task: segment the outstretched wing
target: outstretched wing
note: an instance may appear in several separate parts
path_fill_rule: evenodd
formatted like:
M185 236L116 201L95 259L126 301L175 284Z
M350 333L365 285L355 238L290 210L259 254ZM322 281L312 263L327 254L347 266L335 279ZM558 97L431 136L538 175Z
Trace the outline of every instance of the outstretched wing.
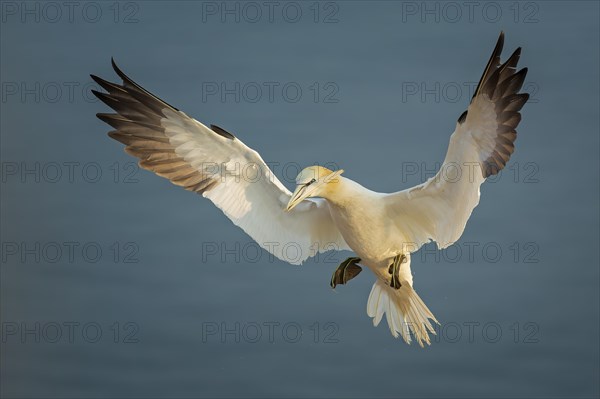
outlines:
M412 245L411 252L431 240L436 241L439 248L445 248L459 239L472 212L479 202L480 186L488 176L497 174L505 166L514 150L514 142L517 135L515 130L521 119L520 110L529 97L527 93L519 93L527 72L527 67L515 72L521 49L517 49L504 64L499 64L505 35L501 33L495 48L476 89L468 109L459 118L454 132L451 136L445 160L439 172L426 182L410 189L391 194L386 197L386 205L400 231L404 232L407 245Z
M114 110L116 114L96 114L99 118L114 128L108 135L126 145L125 151L140 159L139 166L170 180L175 184L208 198L262 247L280 259L293 264L299 264L320 251L349 249L331 218L328 205L324 200L316 199L306 200L289 213L284 210L291 194L274 175L257 152L248 147L232 134L214 125L209 128L148 92L125 75L112 61L113 68L123 81L122 85L109 82L92 75L93 79L109 93L93 91L96 96Z

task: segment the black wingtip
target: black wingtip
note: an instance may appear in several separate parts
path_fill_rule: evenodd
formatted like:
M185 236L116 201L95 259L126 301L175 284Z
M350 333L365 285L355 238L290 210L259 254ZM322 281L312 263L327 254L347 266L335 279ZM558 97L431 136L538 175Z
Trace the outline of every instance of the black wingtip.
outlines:
M118 102L108 94L92 89L91 91L97 98L110 107L114 109L115 109L115 104Z
M114 59L114 57L111 57L111 64L113 69L121 79L125 82L131 81L130 80L121 70L117 65Z
M210 127L212 131L218 134L223 137L231 140L235 139L235 136L224 129L216 125L212 124L211 123Z
M88 75L90 76L93 81L100 85L99 80L100 78L97 76L93 74Z
M465 110L459 117L457 121L460 124L464 123L465 119L466 120L468 112L468 110Z
M505 32L501 31L496 44L487 64L476 88L473 94L471 101L475 99L479 93L481 89L488 79L490 72L493 67L495 68L495 63L499 65L500 56L502 52L504 44L504 33Z
M501 31L497 41L496 48L497 50L499 47L499 54L500 52L501 54L504 43L505 36L503 31Z
M516 66L516 64L521 55L522 49L521 47L518 47L511 55L504 64L508 65L514 62Z
M145 89L130 78L118 67L113 57L111 57L111 64L114 70L118 76L122 79L123 83L123 87L127 90L134 89L145 95L149 96L159 102L169 107L175 111L180 111L176 108L165 101L159 98ZM131 93L135 98L135 93Z
M143 89L136 83L125 74L117 65L114 59L114 57L111 57L111 64L113 69L116 73L122 80L124 84L129 84L133 86L137 87L145 91L145 89Z
M503 46L504 43L505 35L503 30L501 30L498 38L498 43L501 42Z
M105 86L103 84L105 81L101 78L95 75L91 74L90 75L90 76L95 82L101 86Z

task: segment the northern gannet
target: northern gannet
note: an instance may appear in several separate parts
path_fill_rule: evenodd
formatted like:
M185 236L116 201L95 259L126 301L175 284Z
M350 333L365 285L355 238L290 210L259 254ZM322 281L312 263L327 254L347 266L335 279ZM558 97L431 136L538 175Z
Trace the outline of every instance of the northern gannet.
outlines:
M117 113L98 113L97 117L116 129L108 135L126 145L125 152L139 158L140 166L210 200L263 248L278 258L298 265L319 251L352 250L357 256L346 259L333 274L330 285L345 284L362 270L360 264L367 267L377 276L367 302L367 312L376 327L385 313L391 333L410 343L412 334L420 346L430 343L429 333L436 334L430 320L439 323L414 290L409 256L427 242L436 241L439 249L445 248L459 239L472 212L479 201L479 188L486 178L502 170L513 152L517 126L521 119L520 110L530 96L520 92L528 69L515 70L522 50L518 47L505 63L499 63L505 35L501 34L466 111L458 118L442 167L453 165L461 170L452 179L439 173L419 186L390 194L374 192L343 176L343 170L334 171L318 166L307 167L297 175L295 192L291 193L274 175L258 153L244 144L238 137L215 125L208 127L151 94L128 77L112 61L112 65L123 84L110 83L96 76L90 75L107 93L92 90L95 95ZM301 251L292 260L286 252L290 244Z

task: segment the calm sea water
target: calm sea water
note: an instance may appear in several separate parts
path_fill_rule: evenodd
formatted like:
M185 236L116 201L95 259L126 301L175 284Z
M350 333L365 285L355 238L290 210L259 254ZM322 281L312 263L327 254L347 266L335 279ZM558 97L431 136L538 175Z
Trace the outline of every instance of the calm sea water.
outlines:
M7 397L591 397L599 396L599 262L598 245L599 49L598 2L481 3L472 10L462 3L380 2L284 2L272 6L256 3L134 1L129 3L85 2L69 8L61 3L3 2L1 32L2 99L1 126L1 395ZM106 137L107 127L93 116L108 109L89 97L89 72L114 80L110 57L142 85L203 122L221 125L259 151L289 188L298 168L316 163L343 166L347 176L377 191L393 191L416 184L429 176L443 158L454 123L465 107L501 29L506 33L505 54L522 45L521 65L530 67L526 88L533 100L524 108L515 155L501 177L482 186L482 199L458 245L440 254L426 248L412 257L416 289L442 324L432 345L424 350L391 337L385 323L374 329L364 309L373 278L366 272L334 293L328 286L330 275L347 253L325 255L297 267L272 259L207 201L147 172L134 169L122 146Z

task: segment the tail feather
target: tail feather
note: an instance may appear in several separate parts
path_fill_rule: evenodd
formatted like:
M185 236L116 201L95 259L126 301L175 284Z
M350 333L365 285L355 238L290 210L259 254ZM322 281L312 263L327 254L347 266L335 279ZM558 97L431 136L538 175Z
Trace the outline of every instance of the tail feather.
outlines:
M373 322L376 327L382 319L384 312L389 327L392 334L396 338L401 335L405 342L409 344L412 342L411 334L422 348L426 342L430 346L429 333L436 335L434 328L429 320L430 319L439 324L435 317L423 302L414 289L408 284L403 284L400 289L394 289L378 278L372 288L367 305L367 312L369 316L373 318Z

